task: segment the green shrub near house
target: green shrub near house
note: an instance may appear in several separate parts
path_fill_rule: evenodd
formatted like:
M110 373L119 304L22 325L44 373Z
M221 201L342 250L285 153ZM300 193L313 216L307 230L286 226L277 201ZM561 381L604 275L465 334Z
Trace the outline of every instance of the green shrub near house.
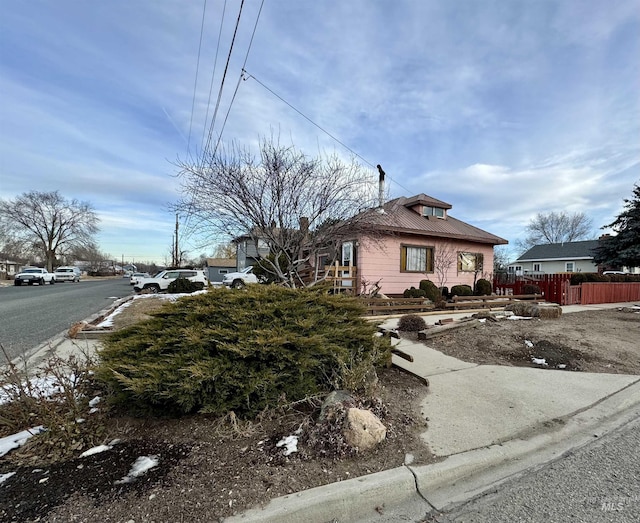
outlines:
M473 295L473 291L470 285L455 285L451 287L451 295L454 296L469 296Z
M476 282L475 287L475 296L488 296L492 294L492 286L491 282L486 279L481 278Z
M404 298L422 298L426 297L426 293L427 292L422 289L416 289L416 288L412 286L411 288L407 289L404 290L403 295Z
M131 411L155 414L178 414L201 412L222 415L232 411L239 417L251 417L265 409L337 388L357 389L362 384L360 380L374 366L388 365L390 361L390 343L388 339L374 336L377 327L363 319L364 307L356 299L311 289L288 289L275 286L251 286L242 292L230 292L225 289L214 289L205 294L184 298L165 306L150 319L112 334L105 341L96 375L109 388L116 403Z
M420 280L419 288L425 292L426 297L434 303L442 302L442 293L434 283L428 279Z

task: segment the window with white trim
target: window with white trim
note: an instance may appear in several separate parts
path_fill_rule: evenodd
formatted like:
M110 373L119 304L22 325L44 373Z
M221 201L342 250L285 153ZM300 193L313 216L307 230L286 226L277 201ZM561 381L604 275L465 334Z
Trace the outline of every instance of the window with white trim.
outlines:
M430 206L423 206L422 213L423 216L434 216L440 218L444 218L445 216L445 211L443 208Z
M539 263L534 263L533 266L533 271L536 272L541 272L541 264Z
M566 262L565 265L565 272L574 272L575 270L575 266L574 262Z
M400 272L418 272L422 273L433 272L433 247L406 245L401 245L401 263Z

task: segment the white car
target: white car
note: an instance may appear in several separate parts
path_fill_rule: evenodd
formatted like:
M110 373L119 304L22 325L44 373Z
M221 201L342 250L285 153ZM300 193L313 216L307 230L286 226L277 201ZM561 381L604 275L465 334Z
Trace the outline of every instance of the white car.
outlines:
M140 278L134 285L134 291L139 292L147 290L153 293L157 293L162 291L166 291L170 283L180 277L186 278L204 288L208 285L208 281L204 271L192 269L175 269L162 271L153 277L147 278Z
M81 273L80 269L76 267L67 266L65 267L58 267L54 272L55 277L57 282L64 282L68 281L73 282L79 282L80 280Z
M130 285L135 285L140 279L145 278L149 278L151 277L149 273L147 273L135 272L131 274L130 281Z
M24 283L30 285L37 283L40 285L44 285L45 283L56 284L56 277L54 273L49 273L47 269L35 267L27 267L15 276L14 285L19 286Z
M237 289L242 288L246 285L252 283L258 283L258 278L253 272L253 266L249 266L239 272L229 273L225 275L222 283L226 286L232 287Z

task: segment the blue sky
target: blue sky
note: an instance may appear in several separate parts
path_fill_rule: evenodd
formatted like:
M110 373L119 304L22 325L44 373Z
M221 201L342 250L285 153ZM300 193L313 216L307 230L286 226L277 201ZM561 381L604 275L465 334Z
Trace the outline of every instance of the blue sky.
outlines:
M245 1L214 128L217 135L228 112L222 139L255 147L260 138L274 133L312 156L327 150L348 158L350 153L262 86L261 82L372 165L381 164L390 178L389 197L425 193L452 204L452 215L515 242L536 212L585 212L594 219L594 236L619 213L640 175L640 0L453 0L265 0L259 19L260 0ZM169 207L181 194L175 161L198 151L213 113L241 0L228 0L222 25L223 0L207 0L197 82L196 71L204 1L169 0L47 1L0 0L0 198L12 198L26 191L59 191L66 197L91 202L101 219L100 249L118 259L161 262L168 259L175 219ZM183 245L192 257L213 251L190 236ZM238 81L244 59L250 79ZM212 84L219 30L221 42ZM258 24L249 54L249 44L257 18Z

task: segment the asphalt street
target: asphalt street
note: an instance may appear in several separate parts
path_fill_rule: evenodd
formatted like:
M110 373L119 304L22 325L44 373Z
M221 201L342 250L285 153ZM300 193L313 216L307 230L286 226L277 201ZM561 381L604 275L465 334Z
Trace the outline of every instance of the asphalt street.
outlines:
M73 323L86 319L108 307L117 299L131 294L132 290L128 279L120 278L94 281L83 281L79 283L58 283L54 285L12 286L0 287L0 342L11 358L15 358L67 330Z
M599 523L603 522L628 523L640 521L640 417L601 438L595 438L592 443L574 451L560 459L540 468L533 470L447 513L433 513L417 521L437 523L498 523L502 522L553 523L578 522Z

